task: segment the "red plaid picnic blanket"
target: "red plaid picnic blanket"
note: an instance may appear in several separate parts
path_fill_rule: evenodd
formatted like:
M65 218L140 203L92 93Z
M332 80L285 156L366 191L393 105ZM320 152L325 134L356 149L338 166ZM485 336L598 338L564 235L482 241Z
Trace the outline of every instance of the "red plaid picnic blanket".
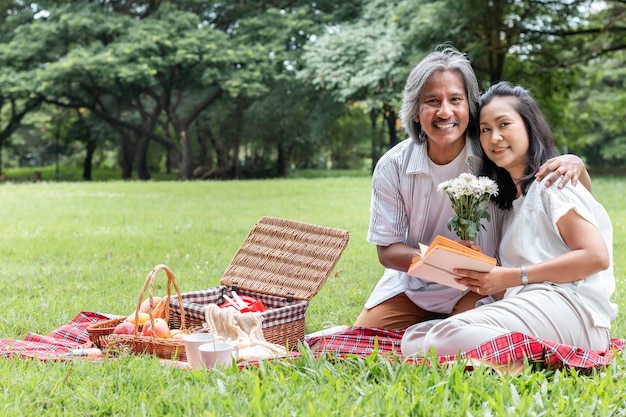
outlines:
M37 358L43 360L56 360L66 358L73 350L89 348L93 346L86 328L91 324L110 319L109 317L98 313L90 312L81 312L74 317L69 323L56 329L44 336L29 332L23 340L0 339L0 358Z
M621 351L626 344L626 340L616 338L612 338L611 348L606 351L591 351L572 346L557 343L533 337L521 333L513 332L486 342L467 352L463 352L458 356L443 356L436 358L442 363L453 361L460 358L475 359L504 364L519 360L527 359L533 362L538 362L555 367L570 367L588 369L608 365L613 358L615 353ZM350 327L343 332L329 336L324 336L308 339L308 345L317 353L328 352L341 356L351 355L366 356L378 351L379 354L397 356L401 356L400 344L404 330L394 330L359 327Z
M613 338L611 349L605 352L584 350L576 347L564 345L532 337L519 333L511 333L494 339L481 345L470 351L461 354L462 358L478 359L503 364L526 358L530 361L541 362L547 365L572 367L589 369L609 364L616 353L622 350L626 344L626 340ZM69 323L58 328L44 336L29 332L23 340L0 339L0 358L37 358L43 360L55 360L67 358L72 350L93 347L86 328L91 324L109 319L108 316L92 312L80 312ZM368 356L376 351L382 355L400 356L400 343L404 331L359 327L351 327L343 332L329 336L314 337L308 340L308 344L315 353L329 352L339 356L355 355ZM454 356L444 356L437 358L443 363L459 359Z

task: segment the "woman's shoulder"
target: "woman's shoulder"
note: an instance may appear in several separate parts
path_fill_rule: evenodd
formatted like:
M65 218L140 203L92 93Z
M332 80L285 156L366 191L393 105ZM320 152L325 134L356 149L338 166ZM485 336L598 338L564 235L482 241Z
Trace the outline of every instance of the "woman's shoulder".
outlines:
M567 182L562 188L558 186L564 178L560 177L559 179L550 183L550 185L545 185L549 178L544 178L540 181L533 181L529 188L528 194L533 193L543 196L545 198L551 196L554 198L566 200L587 201L591 201L595 202L595 199L589 191L579 182L574 186L571 181Z
M556 214L558 213L562 214L570 209L574 209L587 218L591 213L594 218L605 212L604 208L580 182L573 186L570 181L564 187L559 188L560 179L548 186L545 185L546 179L540 181L535 181L529 188L528 195L535 195L534 200L543 205L544 209L549 210ZM533 200L533 196L529 199Z

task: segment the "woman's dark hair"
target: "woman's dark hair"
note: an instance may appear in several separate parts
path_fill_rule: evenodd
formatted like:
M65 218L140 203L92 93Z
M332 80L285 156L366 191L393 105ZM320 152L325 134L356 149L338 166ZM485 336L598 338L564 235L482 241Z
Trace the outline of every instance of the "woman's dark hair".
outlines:
M520 116L524 122L529 139L529 147L527 155L527 167L523 176L520 180L522 194L526 194L529 186L535 181L534 175L542 164L551 158L559 155L553 139L552 132L539 107L528 91L519 86L514 86L507 82L501 82L491 86L480 98L478 117L483 107L488 104L496 97L509 97L514 99L513 108ZM506 170L499 167L489 159L483 150L481 150L482 162L480 174L491 178L497 182L500 191L493 199L501 209L510 209L517 192L514 181Z

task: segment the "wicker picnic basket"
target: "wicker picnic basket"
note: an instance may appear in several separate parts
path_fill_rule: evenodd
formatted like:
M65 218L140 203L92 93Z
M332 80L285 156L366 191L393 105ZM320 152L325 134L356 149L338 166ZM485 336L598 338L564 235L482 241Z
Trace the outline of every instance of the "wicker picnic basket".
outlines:
M99 348L103 348L107 346L108 340L109 335L112 334L115 329L115 327L126 319L125 316L102 321L88 326L87 330L89 337L91 341L95 346Z
M136 354L147 353L152 354L160 358L185 361L186 357L184 345L182 338L162 338L154 336L142 336L139 331L139 325L135 324L135 335L109 334L108 336L107 347L116 350L126 350ZM149 296L151 300L154 296L154 283L157 273L162 270L167 274L167 299L172 300L172 287L174 287L179 301L177 308L178 310L176 315L177 319L175 325L168 320L171 315L171 303L166 303L165 310L165 314L166 320L170 329L179 329L187 333L187 328L184 308L182 304L182 297L174 275L170 269L165 265L160 264L154 267L147 276L144 284L140 291L139 298L135 314L138 312L144 297L145 292L149 287ZM154 318L150 309L150 321L153 323Z
M227 267L220 281L221 285L215 288L182 293L182 309L177 299L170 299L170 323L178 323L178 311L185 311L187 324L194 327L205 327L205 309L208 304L222 304L225 300L225 295L230 296L233 289L239 294L261 299L266 309L261 313L263 334L266 341L285 346L292 350L297 349L298 343L304 340L306 311L310 300L319 290L331 273L348 243L349 237L348 231L272 217L263 217L255 224Z

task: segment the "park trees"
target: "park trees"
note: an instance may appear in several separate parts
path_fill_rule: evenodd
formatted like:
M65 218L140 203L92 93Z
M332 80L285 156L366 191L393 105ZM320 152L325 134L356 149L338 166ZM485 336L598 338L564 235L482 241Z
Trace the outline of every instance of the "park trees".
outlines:
M43 62L35 71L36 95L42 100L59 106L88 109L111 125L119 135L122 178L130 178L134 165L140 179L150 179L146 158L150 141L154 140L164 147L168 155L179 162L179 170L182 178L190 178L193 165L191 146L188 131L192 122L225 91L241 87L242 81L227 71L242 50L226 46L226 35L220 31L202 27L197 15L164 6L142 19L106 10L96 3L85 6L64 5L47 10L47 17L30 26L24 35L13 40L9 47L21 54L28 50L31 56L44 56L45 50L58 50L56 57Z
M514 1L508 0L494 0L487 2L476 0L458 2L451 0L443 0L435 2L425 2L432 16L428 21L421 20L423 27L414 29L411 39L422 48L441 40L447 40L468 53L483 88L502 80L506 80L524 85L532 91L550 122L562 149L567 150L567 136L586 137L586 132L573 128L566 115L573 94L579 89L591 85L581 78L589 74L580 71L587 62L603 62L605 55L626 48L626 3L622 0L601 2L590 0L551 1L541 0ZM405 2L402 10L410 10Z
M579 152L592 137L583 129L592 129L590 124L569 122L567 118L592 90L607 86L592 79L610 79L615 69L600 65L611 60L618 68L624 57L617 52L625 48L624 1L571 0L566 2L501 0L485 1L368 0L332 1L279 0L255 2L208 2L197 0L156 1L44 0L30 4L19 1L4 2L0 8L0 149L7 145L27 113L56 107L65 109L76 129L43 129L76 135L84 145L86 166L94 146L109 142L118 147L118 162L123 178L149 179L155 168L176 171L181 179L285 176L291 167L306 168L323 166L350 167L357 154L374 164L380 154L400 140L397 116L404 80L413 65L439 43L448 42L469 54L483 88L503 78L529 87L545 110L561 144ZM618 120L602 138L620 143L623 124ZM88 129L96 119L108 127ZM360 127L367 120L371 131L365 135ZM585 68L590 63L607 78ZM615 90L615 105L624 93ZM351 134L338 139L339 131Z
M411 65L432 49L433 45L449 43L468 53L483 88L495 82L506 80L523 84L533 91L563 143L564 110L570 101L570 94L577 88L581 64L604 54L626 46L625 5L623 1L598 2L587 0L556 2L541 0L518 1L504 0L483 1L471 0L461 2L450 0L428 1L383 1L373 0L367 3L360 18L338 27L330 28L314 42L306 47L304 76L317 86L331 91L337 99L346 102L376 100L382 109L394 109L399 102L400 87ZM390 147L396 142L395 130L391 127L388 134ZM383 111L387 118L393 111Z
M584 156L590 165L599 168L612 168L623 165L623 161L626 160L626 127L624 123L626 119L626 97L623 93L626 89L626 51L618 51L607 55L604 60L594 60L584 67L580 83L572 95L572 100L565 110L565 121L562 133L564 142L570 150Z
M38 99L57 106L87 109L110 124L119 136L122 178L130 178L134 167L142 180L150 178L146 157L149 144L154 142L164 147L168 164L175 160L181 179L191 178L198 159L210 159L204 154L199 158L192 143L194 133L203 135L200 150L208 137L216 155L217 168L230 177L238 175L246 108L277 86L293 79L297 54L322 19L317 17L320 8L314 10L304 2L286 2L284 9L262 7L260 15L258 6L223 8L219 3L208 9L199 2L187 1L176 5L172 3L144 2L141 7L127 8L120 2L59 2L50 2L30 24L22 26L3 46L7 60L29 60L28 72L12 67L13 72L28 76L31 94ZM221 107L213 115L210 110L218 101ZM281 140L277 145L284 149L290 147ZM195 121L203 121L194 130L190 129ZM294 83L289 90L301 88ZM282 132L289 139L289 132Z
M41 100L33 94L29 78L29 71L32 64L27 60L13 60L11 55L4 47L6 43L10 41L12 33L22 25L27 24L33 19L33 11L24 3L17 1L7 1L0 4L0 177L2 173L2 151L7 146L12 135L16 132L25 116L40 107Z
M367 2L359 19L348 23L328 27L321 36L306 46L303 57L304 65L298 76L320 90L327 90L335 100L344 103L361 103L363 108L369 115L371 123L371 157L373 165L384 151L398 142L397 129L397 112L403 81L410 70L408 58L410 54L404 41L407 37L398 23L397 2L376 0ZM388 140L387 144L383 144L377 132L376 125L380 116L387 129Z

